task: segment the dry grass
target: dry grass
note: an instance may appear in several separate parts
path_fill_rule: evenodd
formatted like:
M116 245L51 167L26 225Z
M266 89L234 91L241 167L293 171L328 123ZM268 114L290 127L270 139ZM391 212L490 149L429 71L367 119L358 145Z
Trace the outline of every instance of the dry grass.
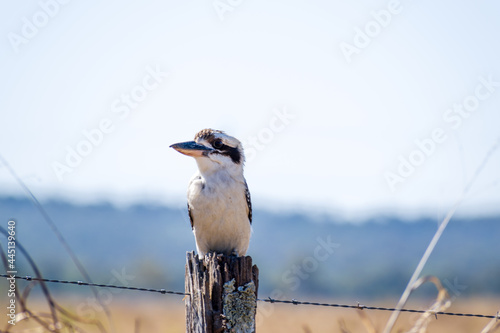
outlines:
M258 332L334 332L369 333L356 310L348 309L337 309L288 305L276 305L274 313L269 317L259 323ZM437 320L433 318L428 327L427 333L445 333L449 332L458 333L465 333L480 332L489 321L489 319L439 316ZM452 305L449 310L454 311L472 312L494 314L500 305L500 300L484 299L456 300L456 304ZM374 311L362 311L373 323L379 333L382 329L390 316L390 312ZM419 316L415 314L402 313L393 331L394 333L402 329L404 333L414 326ZM374 302L373 304L385 306L394 306L394 302ZM430 304L420 304L414 303L415 308L424 309Z
M265 303L267 316L258 315L257 324L257 332L261 333L282 332L299 333L332 332L369 333L357 311L359 310ZM185 332L184 305L181 297L164 296L149 298L140 298L134 299L134 293L129 293L126 298L115 299L110 305L115 332L121 333L150 332ZM475 332L480 333L490 320L482 318L474 318L439 316L437 320L432 318L427 329L427 333L470 333ZM474 313L495 314L500 305L500 299L477 298L475 299L457 299L448 310L452 312L467 312ZM390 316L389 312L363 310L363 314L373 323L379 333ZM415 314L402 313L393 332L406 332L415 324L419 317ZM45 332L34 321L19 322L10 332ZM68 310L77 312L78 301L62 300L58 297L60 303L65 305ZM44 303L36 301L29 307L36 312L47 312L47 307ZM410 307L421 309L427 308L429 303L413 301ZM86 332L100 332L96 326L77 325ZM394 302L380 301L368 305L394 306ZM100 313L99 318L106 327L107 320L104 314ZM259 303L259 307L265 304ZM108 333L112 331L107 328Z
M106 312L93 297L81 295L71 300L69 294L55 297L44 281L31 281L24 289L16 288L17 309L16 326L5 323L0 328L0 332L101 332L135 333L144 332L184 332L185 328L184 303L180 296L164 295L146 295L132 291L114 295L109 291L100 290L101 305L105 304ZM269 303L260 302L258 306L256 325L258 332L304 332L379 333L388 321L391 312L385 311L316 307L318 306ZM431 313L419 314L403 312L390 332L429 333L463 332L492 333L499 330L500 323L484 318L472 318L440 315L437 320ZM467 313L495 314L500 304L500 299L473 299L457 298L452 304L447 291L442 286L439 280L433 276L420 278L413 286L412 291L425 283L433 283L437 289L436 298L420 304L415 300L410 300L406 308L438 312L443 311ZM365 305L393 307L395 301L387 302L380 301ZM37 276L42 276L32 259L25 253ZM3 265L7 267L6 256L1 250ZM33 289L39 289L38 298L31 294ZM0 307L6 309L7 304L0 300Z

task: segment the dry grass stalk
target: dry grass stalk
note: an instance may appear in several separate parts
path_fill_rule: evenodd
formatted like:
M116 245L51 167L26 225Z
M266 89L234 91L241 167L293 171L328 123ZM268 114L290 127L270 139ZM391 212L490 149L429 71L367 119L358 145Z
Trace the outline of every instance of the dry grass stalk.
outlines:
M414 325L407 333L425 333L430 322L434 317L438 318L437 317L436 313L441 312L447 309L451 305L451 301L449 295L447 291L442 285L440 281L437 277L431 276L427 276L419 279L415 284L412 289L412 292L423 284L429 282L433 283L436 287L438 291L437 297L435 301L427 311L421 315Z
M492 319L484 328L481 332L482 333L492 333L500 329L500 311L498 312L497 313L497 318Z
M16 326L7 323L2 333L9 333L14 327L19 331L18 323L27 324L33 321L44 331L59 333L68 332L84 332L86 331L76 325L80 324L91 325L103 333L107 331L99 320L89 320L71 313L59 305L57 303L52 296L45 282L40 280L32 281L21 292L16 279L15 297L20 309L15 318L16 322ZM31 291L35 286L39 286L48 305L48 312L36 312L31 310L28 306L28 299ZM25 257L34 273L35 277L39 279L43 278L41 272L29 254L19 241L16 241L16 247L20 252ZM1 249L0 254L4 267L5 271L8 271L8 260L3 246L0 246ZM0 232L5 235L7 232L4 228L0 227Z
M411 289L410 294L412 293L422 285L428 282L434 283L438 291L436 299L426 312L421 315L407 333L425 333L430 322L436 315L436 313L446 310L451 304L450 298L448 292L442 285L439 279L433 276L426 276L417 280ZM376 333L378 332L371 320L363 310L357 310L357 312L368 333ZM345 326L344 321L340 321L339 324L341 332L346 333L350 333Z

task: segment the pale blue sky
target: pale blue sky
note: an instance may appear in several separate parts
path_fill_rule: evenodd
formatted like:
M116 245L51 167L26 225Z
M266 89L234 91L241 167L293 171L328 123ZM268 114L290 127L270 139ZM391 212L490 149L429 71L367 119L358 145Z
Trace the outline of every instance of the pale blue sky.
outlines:
M168 148L170 144L191 139L198 130L208 127L221 129L245 142L247 152L246 175L257 208L319 208L327 212L341 212L350 216L379 210L442 215L451 205L500 135L500 44L498 40L500 5L494 2L410 1L273 1L115 1L43 1L3 2L0 14L0 106L0 151L37 195L63 197L81 201L110 200L117 203L144 200L184 205L187 182L196 169L195 161ZM473 214L500 212L500 150L493 154L460 211ZM21 191L4 168L0 168L0 194L15 194ZM415 140L426 141L437 129L440 142L427 152L420 152ZM68 149L90 152L71 166L66 165ZM81 133L100 127L109 132L101 137L94 132L94 145ZM400 166L401 157L419 164L413 170ZM359 48L348 59L341 49L348 44ZM454 105L465 103L471 111L453 112ZM386 179L388 171L398 180L391 186ZM232 9L218 13L214 5L220 8ZM59 178L53 165L59 165ZM127 94L136 96L127 102Z

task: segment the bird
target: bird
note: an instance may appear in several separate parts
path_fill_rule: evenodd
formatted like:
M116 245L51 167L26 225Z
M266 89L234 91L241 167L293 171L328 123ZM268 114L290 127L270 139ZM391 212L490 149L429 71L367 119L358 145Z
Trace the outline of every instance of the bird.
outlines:
M250 237L252 232L252 209L250 193L243 171L245 158L241 142L223 131L208 128L200 131L196 134L193 141L182 142L173 144L170 147L183 154L194 158L198 166L198 170L189 181L187 194L188 204L188 212L195 239L197 252L201 259L208 253L223 254L227 256L245 256L249 246Z

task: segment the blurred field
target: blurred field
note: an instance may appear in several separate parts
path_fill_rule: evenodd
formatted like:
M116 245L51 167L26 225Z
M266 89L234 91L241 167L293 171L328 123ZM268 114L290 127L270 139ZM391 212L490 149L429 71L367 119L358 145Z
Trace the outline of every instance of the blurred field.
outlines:
M257 332L261 333L282 332L342 332L341 327L345 328L348 332L362 333L367 332L356 310L279 304L258 303L262 313L257 316ZM114 299L110 306L115 332L123 333L146 332L150 333L159 332L184 332L184 304L181 298L140 298L134 299L134 295L130 294L126 299ZM428 328L428 333L465 333L480 332L491 319L439 316L437 320L433 319ZM448 311L453 312L462 312L488 314L494 315L500 308L500 299L457 299ZM387 312L364 310L379 332L391 313ZM406 332L417 318L417 314L407 314L403 313L397 323L394 333L400 329ZM73 301L64 301L58 298L61 305L70 310L75 311L80 303ZM12 332L20 332L35 326L27 323L19 323ZM373 301L365 305L393 306L395 301L389 302L385 301L377 302ZM86 332L100 332L96 327L79 325ZM426 302L413 302L412 308L421 309L426 306ZM43 309L46 313L47 308L44 304L37 302L31 308ZM97 314L104 324L106 320L102 312ZM44 332L36 329L28 332Z

